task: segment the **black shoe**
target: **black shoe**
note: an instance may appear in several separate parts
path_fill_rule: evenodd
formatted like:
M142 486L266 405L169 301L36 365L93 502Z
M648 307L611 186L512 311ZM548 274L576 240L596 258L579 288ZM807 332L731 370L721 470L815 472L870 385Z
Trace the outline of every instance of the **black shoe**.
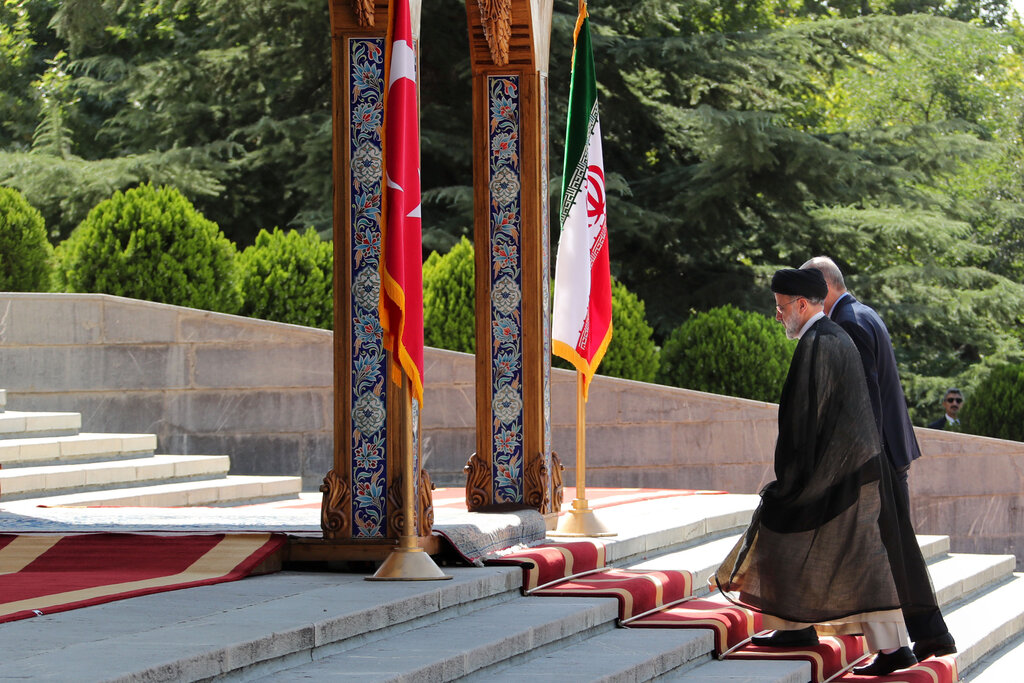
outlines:
M808 647L816 645L819 643L815 629L812 625L803 629L789 630L778 630L769 636L754 636L751 640L752 644L765 647Z
M889 654L879 652L871 664L853 669L854 674L860 676L878 676L887 675L895 671L913 666L917 663L917 659L909 647L902 647Z
M932 656L941 656L955 653L957 651L954 639L950 633L947 632L939 636L919 640L914 643L913 650L915 656L920 661Z

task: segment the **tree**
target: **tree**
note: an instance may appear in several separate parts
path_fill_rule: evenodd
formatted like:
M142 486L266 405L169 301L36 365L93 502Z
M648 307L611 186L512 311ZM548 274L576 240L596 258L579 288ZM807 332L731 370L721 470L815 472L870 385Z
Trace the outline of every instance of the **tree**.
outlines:
M667 338L661 354L661 366L658 377L660 382L685 388L777 403L796 345L787 338L781 325L758 313L745 312L729 305L691 316Z
M53 250L48 240L42 215L16 190L0 187L0 291L49 291L50 285Z
M475 353L475 269L473 244L463 236L458 243L442 257L434 250L423 265L424 345L469 353Z
M230 313L237 312L242 302L235 259L236 249L215 224L204 217L174 188L154 188L147 184L114 195L96 206L81 225L57 249L57 284L63 292L98 292L190 307Z
M331 242L322 240L312 228L302 233L295 230L283 231L276 227L271 233L261 229L254 243L239 254L238 265L244 302L240 313L251 317L329 329L333 329L333 247Z

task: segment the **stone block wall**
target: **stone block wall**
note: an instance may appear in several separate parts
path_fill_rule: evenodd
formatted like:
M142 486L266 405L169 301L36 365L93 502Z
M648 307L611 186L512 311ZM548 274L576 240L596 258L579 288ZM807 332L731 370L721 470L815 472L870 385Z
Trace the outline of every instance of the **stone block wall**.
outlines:
M332 464L333 420L332 333L326 331L102 295L0 293L0 389L6 389L9 409L82 412L83 431L156 433L161 453L231 455L232 473L300 475L306 490L316 490ZM587 483L592 486L710 489L753 494L771 479L777 408L772 404L598 376L592 385L587 410ZM949 534L954 552L1014 553L1024 568L1024 444L920 428L917 433L924 455L912 468L910 479L914 518L919 533ZM475 447L475 361L472 355L427 348L425 355L426 399L422 414L427 468L438 486L464 486L463 466ZM552 371L552 444L566 468L565 481L571 485L575 476L575 376L570 371Z

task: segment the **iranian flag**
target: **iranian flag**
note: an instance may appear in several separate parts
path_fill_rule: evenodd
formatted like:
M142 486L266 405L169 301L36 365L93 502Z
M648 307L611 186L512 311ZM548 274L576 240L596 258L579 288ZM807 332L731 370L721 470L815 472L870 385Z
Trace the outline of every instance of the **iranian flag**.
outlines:
M380 315L385 347L391 352L392 378L400 384L399 366L409 378L414 397L422 404L423 396L423 322L419 138L415 52L413 46L409 0L391 0L392 13L386 44L387 87L385 106L384 154L386 183L385 208L382 224L381 295Z
M568 113L560 215L561 231L558 246L555 281L552 338L553 353L570 361L584 377L584 399L591 379L607 348L612 336L612 312L605 184L594 64L586 3L581 4L575 31Z

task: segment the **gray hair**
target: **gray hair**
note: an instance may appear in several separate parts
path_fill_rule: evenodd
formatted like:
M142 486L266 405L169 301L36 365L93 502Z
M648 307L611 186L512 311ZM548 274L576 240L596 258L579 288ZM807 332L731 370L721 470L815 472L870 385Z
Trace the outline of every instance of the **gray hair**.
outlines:
M845 291L846 287L843 275L841 271L831 258L824 256L816 256L801 265L800 269L816 268L820 270L830 289L841 291Z

